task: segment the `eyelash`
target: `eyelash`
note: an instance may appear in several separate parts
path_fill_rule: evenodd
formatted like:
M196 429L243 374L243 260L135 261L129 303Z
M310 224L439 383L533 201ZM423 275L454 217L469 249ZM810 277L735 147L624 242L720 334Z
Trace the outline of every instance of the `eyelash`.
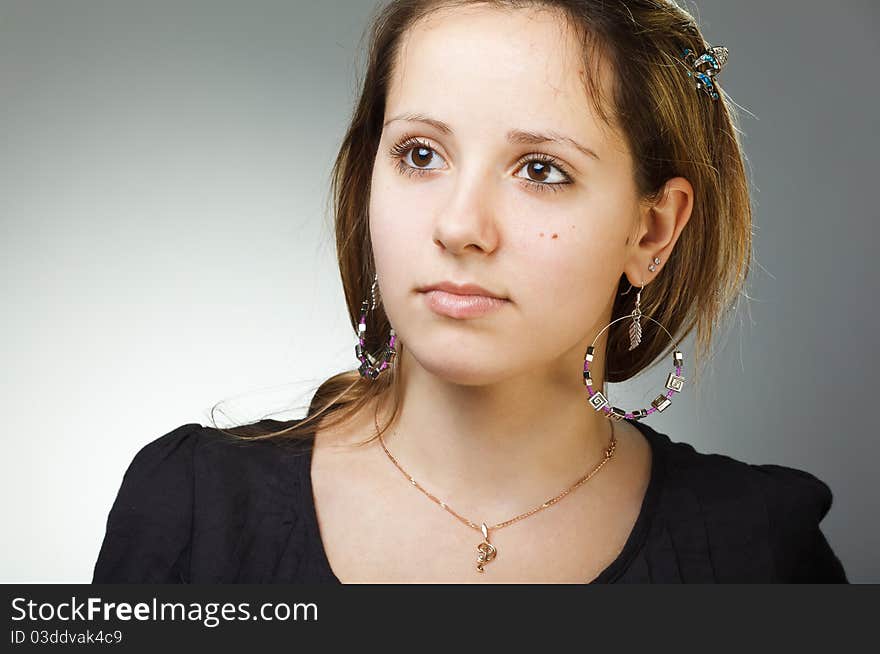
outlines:
M534 161L552 165L560 171L567 181L554 183L538 182L521 177L517 178L529 187L541 192L547 191L558 192L563 187L573 183L569 172L555 157L540 153L534 153L525 156L517 164L517 170L527 163ZM405 137L402 141L393 146L389 151L389 155L396 160L396 168L402 173L413 177L427 175L433 169L422 169L410 166L404 162L404 156L415 147L419 147L436 152L430 145L415 137Z

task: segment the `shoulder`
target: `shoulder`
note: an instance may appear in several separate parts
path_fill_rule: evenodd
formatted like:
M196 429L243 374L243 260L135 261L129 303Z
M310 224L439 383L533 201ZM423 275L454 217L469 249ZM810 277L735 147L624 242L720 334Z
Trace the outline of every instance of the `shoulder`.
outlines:
M192 423L182 425L147 443L138 450L125 470L117 499L110 512L114 527L120 528L142 511L149 504L153 511L175 506L178 500L190 493L193 457L203 428L200 424Z
M689 443L677 441L643 424L663 467L663 481L659 509L669 529L680 533L701 534L702 545L712 552L717 568L723 560L736 561L740 571L751 566L756 577L770 572L781 580L832 578L843 581L843 571L820 529L820 523L832 507L833 495L828 484L812 473L798 468L774 464L753 464L723 454L702 452ZM723 576L724 570L715 570L716 574Z
M302 451L301 447L286 446L275 440L248 441L214 428L188 422L141 446L124 472L120 487L108 515L105 534L94 572L94 582L170 582L189 578L192 543L203 534L215 535L219 529L239 533L258 510L280 515L295 497L299 480L291 458ZM262 421L237 432L263 433L280 428L281 423Z
M827 483L806 470L775 464L753 464L723 454L702 452L689 443L672 440L668 435L654 431L656 439L665 452L665 464L668 486L685 486L699 492L706 500L716 500L711 506L717 509L723 506L724 500L734 501L741 497L760 501L761 509L769 510L790 525L807 525L818 524L830 510L834 496Z
M239 480L244 475L264 473L283 464L289 456L303 451L303 444L296 445L275 439L253 439L249 437L264 435L282 427L283 423L270 420L264 420L257 423L237 428L234 433L250 438L240 438L224 430L195 423L181 425L142 446L135 455L125 473L126 477L160 477L164 479L189 478L202 472L209 472L214 475L228 473Z

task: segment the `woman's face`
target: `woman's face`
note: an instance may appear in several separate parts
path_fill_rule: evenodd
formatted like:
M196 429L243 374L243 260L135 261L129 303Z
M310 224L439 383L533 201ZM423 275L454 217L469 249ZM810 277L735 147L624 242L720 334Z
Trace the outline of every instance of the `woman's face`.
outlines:
M384 129L374 163L370 200L370 228L382 302L388 318L408 352L428 371L456 384L491 384L521 373L579 381L578 367L585 349L605 323L629 251L627 243L639 210L630 156L621 139L599 122L583 87L581 48L559 18L547 13L474 7L438 12L411 29L404 40L387 97ZM508 300L496 309L477 317L455 317L434 311L420 287L442 281L477 284ZM556 140L536 143L535 134L548 135ZM607 68L603 68L603 85L611 84Z

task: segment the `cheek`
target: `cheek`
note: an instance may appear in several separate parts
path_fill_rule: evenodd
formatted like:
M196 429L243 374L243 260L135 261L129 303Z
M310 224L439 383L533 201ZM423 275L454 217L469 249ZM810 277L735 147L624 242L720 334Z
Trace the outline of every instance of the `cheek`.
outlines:
M395 204L393 197L393 191L385 174L378 170L374 170L370 191L370 198L368 212L370 237L374 254L378 260L386 259L388 250L393 252L397 230L392 227L401 225L394 210Z
M590 252L583 238L583 230L572 224L566 223L547 230L533 230L528 248L523 250L519 259L523 261L523 286L528 289L532 306L541 311L554 313L560 309L569 307L574 298L582 296L592 268Z
M420 223L424 223L424 216L420 216L419 212L424 210L425 205L424 198L418 194L418 184L401 184L399 178L400 174L393 171L377 162L371 182L369 207L370 231L374 250L382 244L406 242L418 231Z
M602 310L607 299L607 290L615 285L623 254L618 239L622 244L625 238L614 229L615 221L594 219L588 214L581 214L558 220L549 226L524 228L517 238L516 252L511 259L522 262L522 266L517 266L519 281L512 287L520 289L523 310L540 321L556 321L558 327L565 328L571 324L584 324Z
M418 283L427 281L420 278L412 268L412 261L405 254L412 249L413 245L425 239L424 235L420 233L418 216L411 215L413 203L400 197L398 187L377 173L372 180L369 207L369 230L375 264L383 294L389 305L396 305L398 297L404 296Z

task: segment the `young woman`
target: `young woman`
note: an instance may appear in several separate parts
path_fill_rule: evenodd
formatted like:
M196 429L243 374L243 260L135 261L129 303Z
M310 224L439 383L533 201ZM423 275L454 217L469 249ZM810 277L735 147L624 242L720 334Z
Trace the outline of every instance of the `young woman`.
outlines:
M748 186L731 103L718 84L728 50L706 44L692 16L671 2L656 0L451 1L392 0L375 19L361 95L337 160L333 184L339 265L352 324L357 326L359 368L330 378L316 391L306 418L285 423L268 419L230 431L188 423L146 445L131 462L112 510L94 574L94 582L743 582L846 581L844 570L818 526L833 500L828 486L808 472L782 466L749 464L676 441L648 426L691 384L679 342L696 328L698 363L706 356L714 329L737 297L749 269L751 218ZM613 405L604 384L630 379L659 360L669 367L665 385L648 407L625 410Z

